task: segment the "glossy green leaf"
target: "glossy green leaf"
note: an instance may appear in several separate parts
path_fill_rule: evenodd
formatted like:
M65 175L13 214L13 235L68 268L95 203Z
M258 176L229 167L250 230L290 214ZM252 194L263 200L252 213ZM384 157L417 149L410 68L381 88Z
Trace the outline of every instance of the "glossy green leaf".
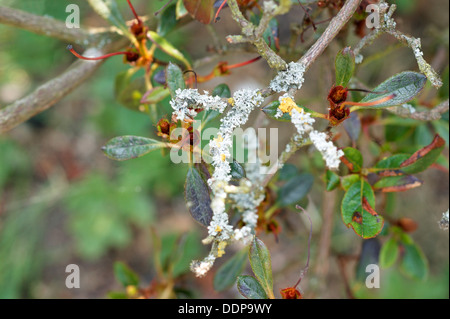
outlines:
M114 265L114 273L117 280L125 287L132 285L133 286L137 286L139 283L139 278L136 273L131 270L127 265L122 262L115 262Z
M232 179L238 180L245 177L246 175L246 173L242 165L238 162L234 160L230 164L231 172L230 172Z
M249 258L252 270L256 278L259 282L267 295L269 296L273 295L273 282L271 260L270 254L266 246L261 240L256 237L254 237L249 250Z
M143 156L150 152L154 150L163 148L167 147L167 144L150 138L135 136L119 136L121 137L116 137L108 141L106 145L102 147L102 149L106 156L114 160L122 161L132 159Z
M335 173L333 171L327 170L326 175L326 189L327 191L331 191L338 187L340 183L340 177Z
M206 183L199 172L195 167L191 167L188 171L186 179L185 188L185 199L191 215L195 220L201 224L206 227L211 223L213 212L211 208L211 201L210 196L209 189Z
M398 74L390 78L379 85L372 91L377 92L385 92L381 94L371 93L361 100L362 103L370 102L378 100L395 93L395 97L387 101L375 106L365 107L358 107L361 108L381 108L399 105L401 105L408 102L417 96L423 89L427 80L426 76L415 72L407 71Z
M421 249L417 245L413 243L414 244L403 244L403 256L400 264L400 268L404 274L414 279L423 281L427 278L429 270L427 259Z
M167 86L170 92L170 95L174 98L176 94L175 93L177 89L185 89L185 83L182 70L178 67L178 65L171 63L169 63L165 70Z
M212 21L214 14L213 7L215 0L183 0L184 6L191 16L195 19L204 24L208 24Z
M342 188L346 191L355 183L359 181L360 179L359 175L355 174L351 174L341 178L341 184Z
M391 267L396 261L399 255L399 247L398 242L393 238L391 238L385 242L382 247L380 253L379 259L380 267L385 268Z
M348 87L347 86L354 73L355 67L355 57L350 47L346 47L338 52L335 61L335 69L336 85L340 85L344 87Z
M168 40L161 36L157 33L153 31L148 31L147 35L150 40L154 43L163 51L167 54L176 59L180 61L189 69L191 69L190 64L183 54L171 44Z
M365 239L377 236L383 228L384 223L384 219L373 210L375 206L375 197L371 187L364 179L351 185L345 194L341 204L341 214L345 225L352 228L356 234ZM364 204L365 200L369 206Z
M89 3L94 10L102 17L123 32L124 35L130 38L134 38L134 37L129 30L123 17L122 16L115 0L88 0Z
M174 29L177 23L176 10L176 5L172 4L165 9L160 16L160 17L157 28L157 33L162 36L164 37Z
M279 189L278 194L277 204L281 207L288 206L297 203L308 194L312 187L314 179L312 175L308 173L304 173L293 177L290 179Z
M348 147L343 149L345 159L343 159L344 162L349 168L352 172L360 172L363 166L363 158L361 152L354 148Z
M243 249L238 252L231 258L222 265L217 271L214 277L213 285L215 290L219 292L227 289L231 287L236 282L237 278L242 272L246 266L248 253L247 249Z
M259 282L253 277L251 276L239 276L237 279L237 286L238 290L242 296L248 299L268 299L268 297L266 293Z

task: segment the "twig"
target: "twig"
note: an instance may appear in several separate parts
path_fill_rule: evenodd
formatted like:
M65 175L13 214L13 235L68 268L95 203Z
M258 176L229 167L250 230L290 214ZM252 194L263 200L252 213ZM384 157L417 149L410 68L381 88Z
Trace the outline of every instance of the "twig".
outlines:
M71 92L86 80L96 71L103 61L87 62L89 61L77 61L66 71L61 75L40 86L33 92L27 96L0 110L0 134L8 131L37 114L42 112L50 107L65 96Z
M313 64L316 59L320 56L349 20L357 9L361 1L362 0L347 0L343 7L335 17L331 21L324 32L305 54L298 62L304 65L306 70ZM280 166L286 162L292 154L302 146L296 145L295 134L293 138L289 143L285 151L283 151L278 160L269 170L263 182L263 186L267 185L275 174ZM275 93L269 88L267 88L261 91L261 94L266 97ZM296 94L296 89L292 89L289 93L292 97Z
M67 28L64 22L50 17L45 17L36 15L23 11L2 6L0 6L0 24L3 24L24 29L34 33L59 39L67 42L80 44L84 43L90 39L91 35L89 32L81 28Z
M438 120L443 116L441 115L449 110L449 100L447 100L438 105L429 111L415 112L412 113L410 109L400 106L398 106L387 108L387 110L401 117L415 119L413 120L430 121Z
M355 46L354 51L355 57L356 55L361 62L362 57L360 52L365 46L369 45L382 34L386 33L394 37L399 41L406 44L413 52L420 70L428 79L435 88L440 88L443 83L436 71L425 61L421 47L421 42L420 38L416 38L405 34L397 30L396 29L396 23L392 17L396 9L395 3L390 6L382 0L378 6L379 10L379 16L380 26L376 27L373 31L366 36Z

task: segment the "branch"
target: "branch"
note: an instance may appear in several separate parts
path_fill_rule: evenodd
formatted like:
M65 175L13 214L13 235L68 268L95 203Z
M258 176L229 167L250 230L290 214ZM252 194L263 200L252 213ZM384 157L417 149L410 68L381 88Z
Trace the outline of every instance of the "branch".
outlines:
M64 22L50 17L44 17L36 15L23 11L2 6L0 6L0 24L3 24L24 29L34 33L59 39L67 42L80 44L89 40L91 34L83 29L79 28L67 28Z
M43 112L71 92L92 75L104 61L77 61L66 71L61 75L40 86L33 92L27 96L0 110L0 134L8 131L37 114Z
M320 56L349 20L357 9L361 1L362 0L347 0L343 7L335 17L331 21L324 32L320 37L297 63L300 63L304 65L306 70L313 64L316 59ZM295 135L294 136L289 143L285 151L283 151L278 160L268 171L268 173L263 182L263 186L266 186L277 171L277 167L284 164L295 151L305 145L297 145ZM260 92L265 97L275 94L271 89L267 88ZM292 96L297 92L295 88L288 93Z
M95 72L105 60L95 61L85 61L78 60L62 74L37 88L36 90L25 97L1 109L0 110L0 134L10 130L34 116L46 110L74 90L91 76L95 73ZM104 52L107 53L124 47L127 43L127 39L114 34L119 38L109 38L112 42L105 47ZM105 40L109 39L105 37Z
M438 105L434 108L428 111L417 112L413 112L409 109L401 106L398 106L387 108L387 110L401 117L415 119L413 120L429 121L438 120L443 116L441 115L449 110L449 100L447 100Z
M395 3L390 6L385 2L383 1L378 5L379 9L379 20L381 24L380 26L375 28L371 33L366 36L355 46L354 53L360 63L362 60L362 56L360 52L365 46L369 45L382 34L386 33L394 37L399 41L406 44L413 52L420 70L428 79L435 88L440 88L443 84L437 72L425 61L421 47L421 42L420 38L416 38L405 34L397 30L396 29L396 23L392 17L396 9Z
M312 64L323 52L346 24L351 18L360 4L361 0L347 0L344 5L339 12L331 21L325 30L320 37L310 48L307 52L298 62L304 65L308 69Z

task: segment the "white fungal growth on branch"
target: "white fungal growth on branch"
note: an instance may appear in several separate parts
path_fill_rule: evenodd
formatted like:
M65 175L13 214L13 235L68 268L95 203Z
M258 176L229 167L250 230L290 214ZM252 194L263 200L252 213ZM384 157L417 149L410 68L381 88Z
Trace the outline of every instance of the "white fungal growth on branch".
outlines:
M301 63L294 62L290 62L287 69L279 72L271 82L269 86L273 91L278 92L286 92L290 90L290 89L294 89L299 90L302 86L304 80L303 76L306 70L305 66Z
M204 276L212 266L216 258L221 257L225 252L225 247L234 240L248 243L253 237L258 218L257 208L264 198L261 186L254 182L246 179L241 180L241 185L237 186L228 184L231 179L231 169L230 165L233 142L233 133L234 129L243 125L247 122L250 114L254 109L260 107L264 99L258 90L243 89L234 93L232 100L232 107L222 119L217 137L210 141L209 145L214 171L208 182L212 192L211 208L213 212L212 220L208 227L208 237L202 241L206 244L212 243L212 247L208 256L202 261L192 261L191 270L199 277ZM229 223L229 219L226 209L226 202L227 198L232 201L232 206L241 214L244 226L239 229L234 229ZM186 106L182 103L180 110L186 110ZM204 107L212 109L206 102Z
M326 163L326 165L329 169L334 170L338 168L340 163L340 159L344 154L342 150L338 150L334 144L326 139L326 134L318 131L314 130L312 125L315 123L315 119L311 117L311 114L306 112L303 108L297 106L290 97L280 97L280 105L279 109L284 113L288 111L291 115L291 121L297 129L297 138L304 140L309 136L310 140L321 154ZM288 148L286 151L289 152Z
M175 93L175 97L170 101L170 105L174 110L173 114L175 114L178 120L183 121L186 116L193 118L198 114L194 109L216 110L222 113L225 109L227 107L227 103L223 101L219 96L212 96L208 94L210 93L204 90L204 94L200 94L197 89L177 89Z
M316 131L312 131L309 135L312 142L317 149L321 154L326 163L327 167L332 170L334 169L338 169L340 163L340 159L344 154L342 150L338 150L334 144L330 141L327 141L325 133Z
M312 126L315 121L314 117L313 119L309 113L305 112L303 108L298 108L292 110L291 120L294 125L296 128L299 135L303 137L306 134L312 131L313 127Z

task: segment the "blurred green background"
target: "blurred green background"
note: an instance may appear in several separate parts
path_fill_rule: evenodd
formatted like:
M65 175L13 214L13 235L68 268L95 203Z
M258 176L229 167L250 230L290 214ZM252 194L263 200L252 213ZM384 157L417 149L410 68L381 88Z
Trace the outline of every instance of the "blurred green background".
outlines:
M155 275L152 251L151 226L172 246L176 235L187 233L197 239L188 250L191 258L205 256L206 249L199 242L206 232L192 220L184 204L183 192L187 166L173 164L157 151L142 158L122 163L114 162L103 156L100 147L110 138L121 135L155 136L155 125L147 116L124 108L114 99L114 75L128 68L119 58L110 58L90 80L50 109L0 137L0 298L104 298L110 290L120 290L120 284L114 279L113 265L116 260L124 261L141 276L143 282L150 282ZM421 245L430 263L430 277L424 282L410 281L393 268L383 274L382 289L376 292L364 291L357 293L357 297L378 298L449 298L448 234L435 229L441 213L448 209L448 173L430 170L422 176L426 183L421 189L401 194L395 210L403 213L412 209L410 216L418 221L420 228L413 236ZM40 84L64 71L75 59L66 49L66 43L0 24L0 108L29 93ZM429 61L444 51L444 61L438 71L448 70L448 1L395 1L400 7L397 14L402 30L423 38L423 48ZM74 2L80 5L82 26L107 26L105 22L92 11L85 1L47 0L0 1L1 5L66 20L66 5ZM416 69L414 58L408 49L403 48L387 54L387 60L368 63L360 77L365 81L376 83L403 69ZM294 277L306 251L298 248L298 242L286 239L296 234L287 231L278 244L268 238L269 248L283 247L282 251L274 252L274 271L289 270ZM302 98L318 109L326 109L324 94L332 83L325 81L329 61L320 60L308 75ZM207 55L205 48L211 40L201 24L194 22L186 27L186 31L173 33L169 37L173 43L189 52L196 58ZM223 79L233 88L244 85L263 86L270 78L270 71L260 62L255 69ZM207 280L195 279L189 272L180 280L195 292L194 297L237 297L235 290L221 294L212 291L211 277ZM349 234L336 214L336 237L333 243L335 251L349 250L357 240ZM67 289L64 284L66 276L65 266L74 263L81 268L81 289ZM327 297L337 298L346 296L339 272L333 263ZM134 0L140 13L154 12L164 4L160 1ZM227 10L223 12L219 35L237 32ZM419 144L426 145L431 134L426 125L413 137ZM125 1L118 1L125 18L133 18ZM294 279L281 274L277 277L281 286ZM181 267L180 274L187 272L188 258ZM285 140L292 131L283 132ZM281 24L281 33L289 26ZM293 163L303 163L297 156ZM296 257L298 264L293 264L292 255ZM160 112L168 114L168 106ZM372 51L381 51L375 45ZM446 134L448 139L448 117Z

